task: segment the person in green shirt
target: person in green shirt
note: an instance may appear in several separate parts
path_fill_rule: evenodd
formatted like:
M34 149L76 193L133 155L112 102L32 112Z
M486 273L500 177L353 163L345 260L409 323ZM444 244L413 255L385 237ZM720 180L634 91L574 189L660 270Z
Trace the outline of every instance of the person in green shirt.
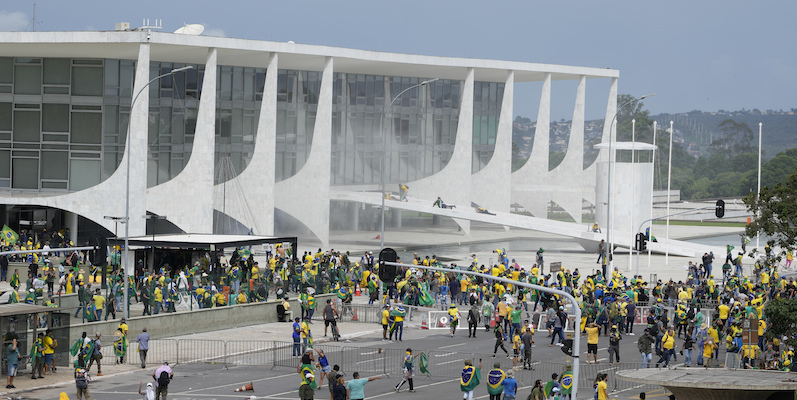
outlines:
M482 360L480 358L478 367L474 367L472 362L469 358L464 361L465 366L463 369L461 374L460 385L464 400L473 400L474 396L473 396L475 388L479 385L481 373L480 369Z
M521 328L521 316L522 312L520 303L514 307L510 313L511 323L510 333L510 337L513 337L515 332L519 332Z
M14 304L19 303L18 285L14 285L12 290L9 295L8 300L8 304Z
M38 378L43 378L44 362L44 355L43 353L44 349L43 340L44 334L40 331L37 338L31 347L30 358L31 363L32 367L31 379L37 379L36 375L38 372Z

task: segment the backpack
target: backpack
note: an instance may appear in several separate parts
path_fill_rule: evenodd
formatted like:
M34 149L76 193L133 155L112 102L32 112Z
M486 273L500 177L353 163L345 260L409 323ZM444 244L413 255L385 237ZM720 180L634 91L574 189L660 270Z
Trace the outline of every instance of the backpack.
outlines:
M76 379L75 377L76 388L81 389L86 389L88 385L88 382L85 375L85 372L79 372L76 372Z
M159 387L167 387L170 381L169 373L166 371L162 371L157 381Z

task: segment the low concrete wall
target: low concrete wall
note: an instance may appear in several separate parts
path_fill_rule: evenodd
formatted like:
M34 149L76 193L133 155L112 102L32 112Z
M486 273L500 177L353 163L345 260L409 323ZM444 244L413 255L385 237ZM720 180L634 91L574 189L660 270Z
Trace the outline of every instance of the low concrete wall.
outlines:
M189 334L206 332L245 326L277 322L277 305L280 301L273 301L244 304L205 309L197 309L189 312L165 313L149 316L141 316L129 318L127 322L129 329L128 338L132 342L145 326L152 339L164 338ZM85 331L90 336L97 332L105 336L113 335L119 324L119 319L99 322L70 324L70 339L78 338ZM326 294L315 296L320 310L325 303L327 299L333 299L336 294ZM294 298L289 301L295 317L300 316L301 310L298 299Z

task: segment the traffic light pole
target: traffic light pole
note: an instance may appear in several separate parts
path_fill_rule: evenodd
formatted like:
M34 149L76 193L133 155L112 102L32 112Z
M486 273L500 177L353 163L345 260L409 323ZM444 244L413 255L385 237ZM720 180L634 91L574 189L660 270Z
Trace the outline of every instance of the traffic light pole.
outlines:
M392 262L385 262L386 265L422 269L441 272L445 273L452 272L480 277L485 279L528 288L552 294L558 295L567 299L572 303L572 311L575 317L574 325L574 329L575 336L573 340L572 357L574 358L573 365L572 398L576 400L578 391L579 373L580 336L581 326L581 310L580 306L576 300L570 293L560 290L542 286L527 283L466 270L457 270L419 265L411 265Z
M713 208L718 209L720 206L718 201L718 204L713 206L706 206L694 209L679 212L657 217L645 220L640 225L638 229L638 233L641 234L642 227L647 223L656 220L667 218L673 216L684 214L706 209ZM639 252L644 249L641 247L638 249L633 249L637 251L636 258L636 275L639 276ZM722 213L724 216L724 201L721 206L722 208ZM639 240L640 244L644 244L645 240ZM717 215L719 215L719 211L717 211Z

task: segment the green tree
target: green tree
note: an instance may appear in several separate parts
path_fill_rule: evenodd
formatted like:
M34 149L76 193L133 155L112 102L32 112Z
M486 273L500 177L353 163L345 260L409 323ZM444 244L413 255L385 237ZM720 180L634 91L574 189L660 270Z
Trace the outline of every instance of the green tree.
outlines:
M551 151L550 153L549 151L549 170L552 170L562 162L566 154L567 153L561 152L555 152Z
M713 141L708 149L710 153L722 152L731 158L743 153L755 153L752 143L754 135L750 127L745 122L739 123L732 119L725 119L717 126L721 133L721 137Z
M797 346L797 339L794 334L797 329L797 299L789 298L776 298L769 301L765 307L764 312L766 316L767 328L764 335L770 341L775 338L780 339L785 336L787 338L785 344L781 344L782 348L786 346Z
M785 255L785 251L793 251L797 240L797 189L797 169L795 169L785 182L780 182L771 187L767 186L761 187L760 197L754 192L747 195L743 200L749 210L753 215L752 222L746 228L747 235L752 237L760 234L764 234L772 238L766 243L772 247L779 246L782 250L778 257Z
M529 157L523 157L520 153L520 149L517 144L513 142L512 145L512 172L519 170L527 161Z

